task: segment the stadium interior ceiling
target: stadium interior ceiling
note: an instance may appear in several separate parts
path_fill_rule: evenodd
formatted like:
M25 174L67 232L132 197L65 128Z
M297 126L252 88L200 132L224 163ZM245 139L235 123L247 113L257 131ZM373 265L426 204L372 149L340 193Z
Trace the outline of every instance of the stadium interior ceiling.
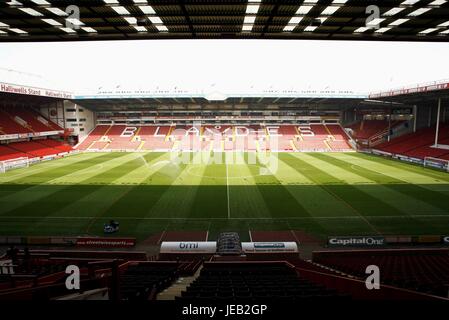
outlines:
M85 0L79 3L75 9L68 7L75 3L68 0L22 0L0 2L0 42L21 41L118 40L147 39L316 39L346 40L449 41L449 2L438 0L387 0L368 2L364 0L281 0L232 0L228 1L168 0L137 1L127 0ZM379 15L367 25L367 18L374 12L367 9L368 5L377 5Z
M194 110L252 110L256 109L260 110L281 109L297 109L298 107L302 109L314 109L341 110L342 108L353 107L359 105L363 99L357 98L290 98L242 97L229 98L223 101L210 101L204 98L182 98L174 97L172 98L138 98L116 99L98 99L76 100L74 102L94 111L115 110L115 111L134 110L163 109Z

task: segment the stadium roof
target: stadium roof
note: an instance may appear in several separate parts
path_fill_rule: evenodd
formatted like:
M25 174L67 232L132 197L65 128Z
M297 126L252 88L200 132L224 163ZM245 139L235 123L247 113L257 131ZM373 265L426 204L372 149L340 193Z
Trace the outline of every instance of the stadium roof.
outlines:
M210 39L216 38L247 39L323 39L346 40L394 40L417 41L449 41L449 1L441 0L385 0L368 2L364 0L225 0L96 0L71 1L67 0L13 0L0 3L0 42L17 41L49 41L133 39L193 39L197 38ZM374 4L379 7L380 17L367 24L367 6ZM77 8L68 7L77 3ZM378 24L375 29L371 28L374 24Z
M93 99L73 100L81 105L97 111L102 110L137 110L151 106L156 106L160 105L169 106L169 105L182 107L186 109L198 110L190 106L196 106L201 109L203 105L209 109L216 105L222 109L238 109L245 105L257 106L263 109L274 105L284 107L294 107L333 108L338 108L358 105L364 99L358 98L302 98L270 97L254 96L252 97L230 97L223 101L210 101L204 98L194 97L186 98L188 97L180 98L173 97L157 98L132 98L100 99Z
M368 100L372 99L385 101L409 103L410 104L422 102L435 101L439 99L449 99L449 79L442 80L426 83L417 84L412 86L407 86L402 88L398 88L386 91L374 93L369 94Z

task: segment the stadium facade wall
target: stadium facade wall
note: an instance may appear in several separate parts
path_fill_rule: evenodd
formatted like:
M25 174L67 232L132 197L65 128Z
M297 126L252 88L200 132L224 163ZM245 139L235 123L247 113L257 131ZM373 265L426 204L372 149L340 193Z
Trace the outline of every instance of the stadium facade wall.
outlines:
M95 126L96 117L94 112L79 105L71 101L65 100L63 106L64 110L63 111L64 115L65 127L69 129L73 129L73 135L78 135L79 139L83 139Z
M417 129L428 127L432 127L436 125L438 105L436 101L435 103L421 103L417 104ZM445 105L444 100L442 107L441 105L440 123L449 123L449 106Z

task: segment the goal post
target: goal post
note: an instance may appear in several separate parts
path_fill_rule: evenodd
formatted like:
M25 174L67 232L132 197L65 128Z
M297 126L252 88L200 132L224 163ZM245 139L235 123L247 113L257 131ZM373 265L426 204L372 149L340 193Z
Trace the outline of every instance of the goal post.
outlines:
M1 161L0 162L0 173L5 173L6 171L18 168L29 167L29 158L25 157L21 157L19 158L12 159Z
M449 172L449 160L442 159L431 157L425 157L424 160L424 166L427 167L431 167L447 171Z

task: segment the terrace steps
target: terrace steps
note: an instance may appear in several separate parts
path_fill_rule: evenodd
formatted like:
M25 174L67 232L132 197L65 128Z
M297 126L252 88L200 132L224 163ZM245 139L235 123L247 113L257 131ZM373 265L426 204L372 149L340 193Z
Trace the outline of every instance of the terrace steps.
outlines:
M181 277L176 280L172 285L161 292L157 295L156 300L174 300L176 296L177 297L181 297L181 292L186 291L188 286L192 283L200 276L201 270L204 267L201 265L198 269L193 276L187 277Z

